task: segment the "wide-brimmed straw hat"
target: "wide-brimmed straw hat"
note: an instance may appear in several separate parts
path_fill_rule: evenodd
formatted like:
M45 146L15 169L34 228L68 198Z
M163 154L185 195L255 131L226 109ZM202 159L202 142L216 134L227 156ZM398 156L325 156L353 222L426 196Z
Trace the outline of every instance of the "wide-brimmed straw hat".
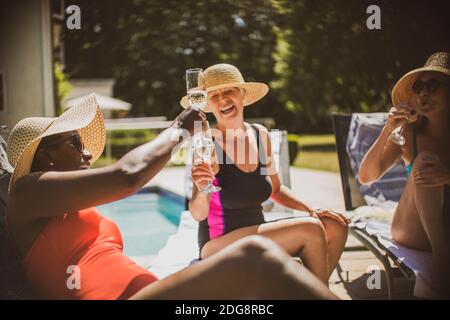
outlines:
M17 123L10 133L7 145L7 153L9 162L14 168L9 185L9 190L18 179L30 173L31 167L35 153L40 142L43 138L48 136L77 130L85 147L92 155L91 163L97 160L101 155L104 149L105 143L105 129L103 117L95 96L95 94L91 94L56 118L48 117L34 117L26 118Z
M412 89L413 84L416 79L421 72L429 71L440 72L450 76L449 57L449 52L438 52L431 55L427 60L424 67L419 68L411 71L406 74L397 82L393 88L391 97L392 99L392 104L395 106L410 101L414 93Z
M208 93L218 89L230 87L236 87L245 89L244 98L244 107L252 104L264 97L268 93L269 88L266 84L257 82L245 82L243 77L239 69L232 65L228 64L217 64L207 68L203 73L205 84L205 89ZM186 95L179 101L183 108L187 108L189 104ZM207 105L204 112L212 112Z

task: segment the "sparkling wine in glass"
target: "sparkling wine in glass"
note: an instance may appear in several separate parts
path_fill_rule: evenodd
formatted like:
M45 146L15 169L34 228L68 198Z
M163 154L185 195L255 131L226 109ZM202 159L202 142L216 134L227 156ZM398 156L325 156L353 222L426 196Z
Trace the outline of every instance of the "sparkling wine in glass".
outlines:
M199 137L194 147L197 155L199 157L205 162L211 162L211 157L214 151L215 146L213 140L210 138L206 137L202 136L204 137Z
M188 101L191 107L202 111L206 108L207 102L207 93L205 89L203 74L203 70L199 67L194 69L190 69L186 71L186 80ZM205 162L211 164L211 158L215 147L209 126L207 123L207 131L194 135L193 142L193 146L196 157L200 158ZM207 186L201 191L207 193L213 193L221 190L220 186L214 186L210 179Z
M188 100L190 105L194 108L203 111L206 107L207 99L207 95L206 91L200 90L192 90L187 93L188 95Z
M202 111L206 108L207 100L207 93L205 89L203 74L203 70L200 68L195 68L193 69L188 69L186 72L186 79L187 93L189 104L194 108Z

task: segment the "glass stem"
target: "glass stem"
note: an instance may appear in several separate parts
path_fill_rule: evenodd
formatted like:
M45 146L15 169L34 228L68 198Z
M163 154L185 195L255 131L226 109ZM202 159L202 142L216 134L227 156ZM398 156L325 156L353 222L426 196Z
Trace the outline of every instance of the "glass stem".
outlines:
M407 124L405 124L401 125L401 126L398 133L399 133L400 136L403 136L404 129L406 125Z

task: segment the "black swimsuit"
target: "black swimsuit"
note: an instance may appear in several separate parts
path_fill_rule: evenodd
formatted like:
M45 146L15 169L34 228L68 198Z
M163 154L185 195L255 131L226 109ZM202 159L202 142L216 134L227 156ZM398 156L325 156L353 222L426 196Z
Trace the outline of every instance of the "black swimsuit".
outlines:
M272 191L272 187L268 176L264 174L265 153L263 147L260 146L260 132L256 127L251 126L257 133L258 152L259 156L257 169L253 172L247 173L240 170L226 154L219 144L216 141L216 150L219 159L224 159L224 161L219 161L219 171L212 184L222 187L221 191L211 194L208 218L200 222L199 226L198 239L200 251L205 244L210 240L221 236L234 230L247 226L257 225L265 222L261 204L270 197ZM220 152L224 157L220 157Z

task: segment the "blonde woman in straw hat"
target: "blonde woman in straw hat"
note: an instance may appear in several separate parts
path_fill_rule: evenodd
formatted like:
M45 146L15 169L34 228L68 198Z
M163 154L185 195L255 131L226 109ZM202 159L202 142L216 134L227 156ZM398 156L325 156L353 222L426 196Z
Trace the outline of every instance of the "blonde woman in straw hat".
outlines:
M209 257L241 238L251 235L261 235L274 241L284 249L291 256L301 257L306 267L326 284L332 271L336 266L343 250L346 240L348 219L341 214L328 210L314 210L308 205L300 200L285 186L281 185L272 155L270 137L266 128L260 125L250 125L244 121L244 109L264 97L268 91L268 86L262 83L245 82L239 70L234 66L227 64L217 64L206 69L203 74L208 95L208 104L204 112L212 112L217 120L217 129L213 130L216 144L216 157L212 164L200 160L193 163L192 178L194 185L192 199L189 206L191 214L200 224L198 237L201 258ZM307 212L309 217L295 218L266 223L263 216L261 203L270 198L283 206ZM218 192L210 194L202 192L209 180L223 188ZM187 98L183 96L181 103L183 107L187 107Z
M430 56L423 67L407 73L397 82L392 91L392 100L393 106L390 111L384 129L364 158L359 171L359 178L362 183L368 184L377 180L394 164L401 159L407 164L409 177L395 213L392 224L392 233L394 240L403 245L420 250L432 251L432 279L422 279L431 282L431 289L440 296L450 298L450 252L449 248L450 228L450 149L448 145L450 138L450 85L449 52L438 52ZM400 126L404 126L403 134L406 142L404 145L396 145L390 138L391 132Z
M51 299L142 299L159 298L174 299L305 298L336 298L333 294L306 270L301 271L274 243L256 237L244 240L214 258L199 263L159 281L151 272L140 267L122 253L123 244L120 231L114 222L100 215L95 206L111 202L135 193L159 171L169 159L172 150L178 143L183 130L193 131L194 120L205 121L204 114L192 109L186 110L179 115L170 127L153 140L129 152L116 163L103 168L89 169L90 165L101 156L105 142L105 129L101 113L94 94L90 95L57 118L27 118L19 122L11 132L8 144L8 158L14 169L10 182L7 212L8 227L22 261L28 280L40 298ZM79 282L75 287L70 286L70 271L79 276ZM255 262L261 268L259 273L254 272Z

